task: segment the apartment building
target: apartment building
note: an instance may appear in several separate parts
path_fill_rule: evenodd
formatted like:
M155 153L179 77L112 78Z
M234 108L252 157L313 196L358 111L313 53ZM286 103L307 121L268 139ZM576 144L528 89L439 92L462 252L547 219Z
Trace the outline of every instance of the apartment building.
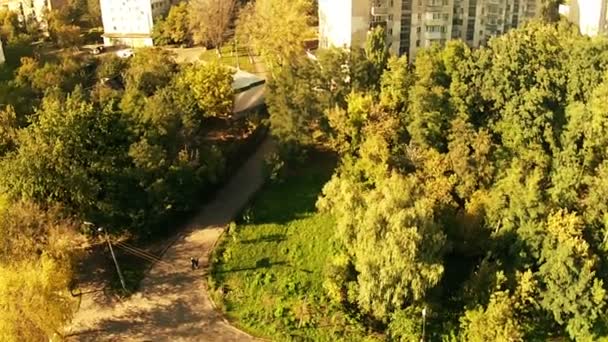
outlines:
M319 0L320 47L336 46L340 47L363 46L369 28L377 26L384 26L390 48L393 53L414 56L419 49L436 43L443 44L450 39L461 39L474 48L486 43L490 37L501 34L534 17L541 8L541 0Z
M152 33L155 19L166 14L173 3L171 0L100 0L100 4L104 31L103 37L104 41L104 45L125 45L133 47L153 46Z
M564 15L571 22L579 26L581 33L586 35L593 36L601 34L608 34L608 0L570 0L568 5L560 5L560 14Z
M12 11L18 13L20 17L20 20L29 19L35 19L40 22L44 21L44 13L46 10L59 9L62 7L67 5L67 0L0 0L0 9Z

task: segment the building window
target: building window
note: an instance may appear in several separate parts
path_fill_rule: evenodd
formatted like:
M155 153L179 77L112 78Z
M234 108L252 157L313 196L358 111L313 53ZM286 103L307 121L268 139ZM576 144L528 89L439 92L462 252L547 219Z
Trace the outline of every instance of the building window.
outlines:
M446 32L446 28L445 26L435 25L427 25L429 26L425 26L425 31L428 32Z
M416 40L416 47L419 47L420 45L420 40Z

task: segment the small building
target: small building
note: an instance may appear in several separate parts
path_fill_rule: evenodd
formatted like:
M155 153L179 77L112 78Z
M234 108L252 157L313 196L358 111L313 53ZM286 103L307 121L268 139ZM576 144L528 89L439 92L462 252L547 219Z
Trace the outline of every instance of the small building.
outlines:
M240 115L244 115L261 107L265 104L265 80L262 78L250 73L240 70L238 70L233 76L233 84L232 86L235 92L235 96L233 104L233 113L238 116Z
M132 47L142 47L153 46L152 34L155 20L160 17L166 15L174 1L168 0L100 0L100 4L104 31L103 37L104 45L124 45Z

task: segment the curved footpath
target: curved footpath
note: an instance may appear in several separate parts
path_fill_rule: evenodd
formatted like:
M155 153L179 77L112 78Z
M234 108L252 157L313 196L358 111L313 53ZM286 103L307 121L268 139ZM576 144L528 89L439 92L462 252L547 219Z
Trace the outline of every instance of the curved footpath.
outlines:
M274 148L268 137L222 190L220 190L214 200L203 208L191 221L163 257L163 262L156 263L141 283L140 291L123 302L102 303L90 295L83 295L81 307L68 330L69 341L206 341L212 342L232 341L246 342L257 340L233 327L225 321L220 313L215 310L207 292L206 285L207 262L214 246L225 228L261 187L264 183L263 166L264 156ZM200 269L193 271L189 268L191 256L200 257Z

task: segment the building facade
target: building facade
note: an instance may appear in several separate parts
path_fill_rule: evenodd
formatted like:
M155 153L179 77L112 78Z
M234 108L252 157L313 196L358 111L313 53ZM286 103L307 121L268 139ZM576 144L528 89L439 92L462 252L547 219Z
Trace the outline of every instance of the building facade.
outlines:
M501 34L534 17L541 8L541 0L319 0L320 47L336 46L340 47L363 46L368 30L376 26L384 26L391 51L396 54L414 56L419 49L436 43L443 44L450 39L461 39L471 46L476 47L485 44L490 37Z
M44 13L48 10L59 9L62 7L67 5L67 0L0 0L0 9L8 10L19 14L21 20L30 19L35 19L40 22L44 22Z
M100 0L100 4L104 31L103 37L104 41L104 45L125 45L133 47L153 46L152 34L155 19L167 13L172 4L172 0Z
M586 35L593 36L604 34L608 34L608 0L570 0L568 5L560 5L560 13L566 17L573 23L579 26L581 33Z

